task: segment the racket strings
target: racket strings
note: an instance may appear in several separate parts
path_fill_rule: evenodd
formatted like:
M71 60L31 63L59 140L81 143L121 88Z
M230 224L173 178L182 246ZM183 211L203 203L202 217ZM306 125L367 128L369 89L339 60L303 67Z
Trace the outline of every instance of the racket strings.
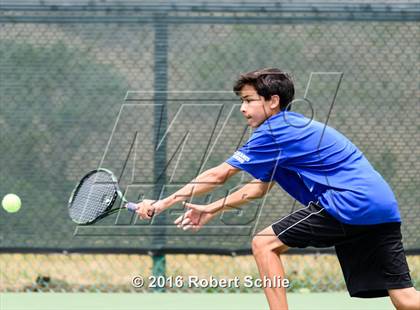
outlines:
M76 223L85 224L95 220L104 213L116 198L116 187L115 182L110 174L104 171L97 171L82 181L74 195L69 210L70 216Z

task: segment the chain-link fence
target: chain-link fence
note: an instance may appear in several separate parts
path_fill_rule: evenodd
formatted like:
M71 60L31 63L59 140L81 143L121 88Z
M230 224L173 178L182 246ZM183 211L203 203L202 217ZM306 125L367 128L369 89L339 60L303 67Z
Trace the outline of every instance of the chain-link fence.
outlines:
M0 261L3 269L1 284L3 292L140 292L155 292L159 287L163 275L153 274L153 257L148 255L126 254L92 254L62 253L60 254L0 254ZM255 263L252 257L248 255L234 256L194 254L167 254L166 259L166 271L165 278L166 292L225 292L261 292L262 288L258 285L259 274ZM325 254L310 254L306 255L284 255L282 259L287 279L290 283L287 292L318 292L341 291L346 289L339 263L335 255ZM420 276L420 260L418 256L408 256L408 261L411 271L411 275L418 288ZM225 288L220 285L201 285L198 281L213 279L239 279L238 284ZM182 286L175 282L182 276ZM139 281L139 276L145 282L141 285Z
M307 98L313 105L315 118L340 130L355 143L390 184L396 194L404 222L403 232L406 251L414 253L420 250L419 172L420 137L419 116L419 7L416 3L392 4L336 4L331 2L302 5L298 3L258 5L254 3L190 4L155 5L151 4L99 5L92 4L64 5L30 4L24 6L4 3L0 10L0 122L2 153L0 157L0 197L11 191L20 195L24 205L19 214L0 213L1 290L84 290L119 291L134 290L130 280L136 275L183 275L194 274L206 276L258 275L250 256L226 256L192 254L249 254L252 235L282 216L300 207L280 189L272 190L266 200L252 203L237 212L228 212L197 234L179 231L171 223L182 211L181 207L167 212L150 223L137 220L129 214L121 213L93 226L77 227L67 218L67 200L75 184L85 173L100 166L114 171L129 199L154 198L173 192L205 169L226 160L250 134L239 114L237 98L229 91L239 73L263 67L274 66L293 73L298 98ZM343 281L336 259L329 255L308 255L287 255L285 268L294 289L307 288L320 291L343 289ZM217 199L250 178L242 173L211 195L194 201L201 202ZM414 256L409 258L414 280L419 281L419 258ZM298 102L292 109L311 115L308 107ZM28 253L60 252L65 254L21 254ZM75 254L80 252L113 254Z

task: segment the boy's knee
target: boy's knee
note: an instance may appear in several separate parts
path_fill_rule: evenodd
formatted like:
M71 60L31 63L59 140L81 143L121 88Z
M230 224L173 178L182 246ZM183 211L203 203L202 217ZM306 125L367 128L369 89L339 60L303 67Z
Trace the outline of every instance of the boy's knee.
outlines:
M395 290L390 290L389 293L391 300L393 304L397 310L419 310L420 308L420 292L416 291L413 287L409 289Z
M258 236L254 236L252 240L252 251L253 255L257 255L264 251L264 243L261 237L257 235Z
M254 256L257 256L264 255L271 251L276 253L277 254L284 252L287 248L281 241L277 239L273 240L273 237L269 236L260 235L256 235L252 240L252 251Z
M396 309L399 310L419 310L420 308L420 300L418 297L417 300L409 300L402 298L398 298L400 299L392 299L392 302Z

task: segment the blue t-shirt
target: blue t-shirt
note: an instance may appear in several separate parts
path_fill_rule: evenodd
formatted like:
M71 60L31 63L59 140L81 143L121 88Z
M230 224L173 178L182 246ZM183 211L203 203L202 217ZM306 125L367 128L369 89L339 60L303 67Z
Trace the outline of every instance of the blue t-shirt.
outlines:
M347 224L362 225L401 221L397 202L391 188L378 172L374 169L360 150L348 139L336 130L321 123L307 118L300 114L293 112L281 112L269 118L256 129L249 140L227 160L228 164L238 168L265 182L276 181L284 190L301 203L306 205L311 201L320 203L326 210L330 214L338 220Z

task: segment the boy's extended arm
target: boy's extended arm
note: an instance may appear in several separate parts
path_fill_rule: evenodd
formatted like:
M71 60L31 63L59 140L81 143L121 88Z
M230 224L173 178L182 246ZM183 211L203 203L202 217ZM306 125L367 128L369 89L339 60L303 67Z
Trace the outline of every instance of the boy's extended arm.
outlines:
M155 208L158 208L159 213L177 203L188 199L193 196L198 196L202 194L206 193L223 184L233 175L240 171L240 170L226 163L219 164L220 165L210 169L202 173L189 183L171 195L159 201L154 204Z
M266 195L271 188L274 184L274 182L265 182L255 179L236 191L221 199L207 205L202 210L209 213L218 213L226 210L230 210L235 208L250 201L251 200L260 198Z
M178 227L185 230L192 229L196 231L199 229L213 218L220 212L234 208L235 208L253 199L256 199L262 197L271 189L275 182L263 182L259 180L254 180L238 190L229 195L224 198L212 203L208 205L200 205L188 203L184 204L188 209L185 213L177 218L174 222Z

